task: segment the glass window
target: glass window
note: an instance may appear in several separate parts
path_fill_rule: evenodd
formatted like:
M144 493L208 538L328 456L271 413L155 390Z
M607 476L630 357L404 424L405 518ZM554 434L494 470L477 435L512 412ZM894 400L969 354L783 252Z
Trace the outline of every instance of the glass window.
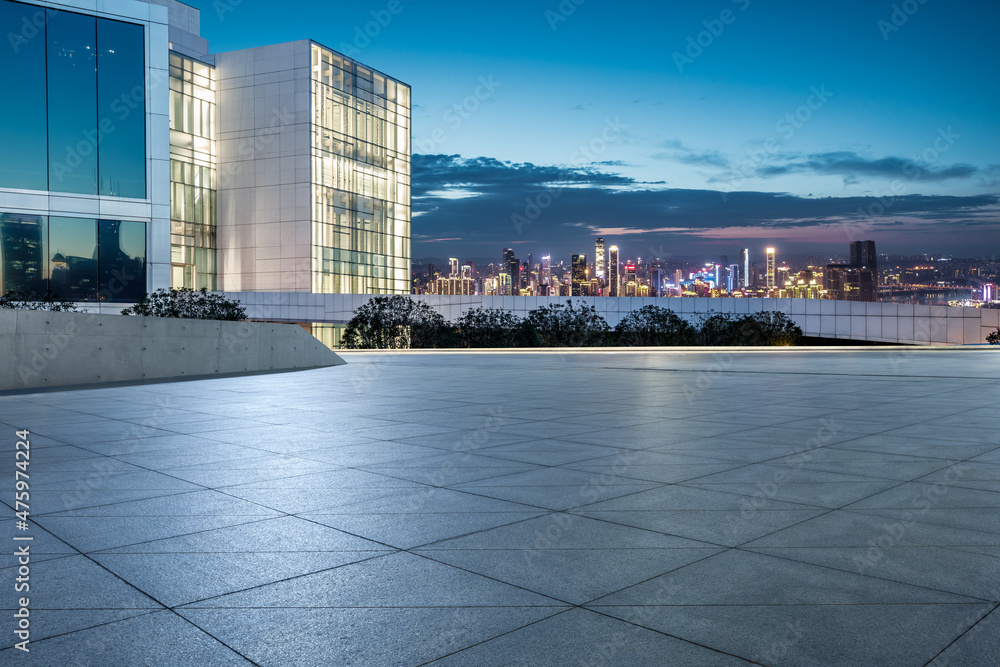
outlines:
M52 11L47 21L48 85L49 189L54 191L90 194L98 194L98 167L96 33L96 21L94 17L60 11Z
M146 225L141 222L101 220L98 228L99 248L99 287L101 300L110 301L135 301L142 297L146 289Z
M45 47L44 8L0 0L0 26L4 26L5 43L0 50L0 90L6 91L7 97L0 106L0 187L42 190L47 190L47 149L45 67Z
M50 287L55 294L72 301L87 301L96 299L98 292L98 268L97 221L93 219L51 217L49 223L49 265Z
M5 213L0 215L0 259L3 263L0 267L0 294L12 290L42 294L46 291L45 250L47 233L46 226L46 218L42 216Z
M99 167L100 173L100 194L124 197L146 198L144 50L143 26L105 19L97 19L97 112L100 141Z

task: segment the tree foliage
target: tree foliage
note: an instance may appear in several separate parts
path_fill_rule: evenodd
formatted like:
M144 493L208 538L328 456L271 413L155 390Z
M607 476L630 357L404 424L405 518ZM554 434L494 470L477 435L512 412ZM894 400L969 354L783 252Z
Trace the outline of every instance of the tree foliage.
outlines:
M542 306L530 312L525 321L525 334L527 343L543 347L574 347L599 346L607 344L610 330L604 318L596 312L593 306L582 304L576 307L570 299L564 304L557 304Z
M997 328L997 330L989 334L986 339L989 344L994 345L1000 345L1000 328Z
M523 347L531 344L530 335L526 330L525 321L514 314L502 309L488 308L476 308L467 312L456 321L456 335L460 346L468 348L500 348Z
M615 336L617 344L623 346L684 346L697 344L697 330L691 324L668 309L653 305L647 305L639 310L630 312L615 328Z
M424 303L403 295L375 296L358 309L348 324L343 335L342 347L349 349L395 349L451 347L455 344L453 331L441 315Z
M739 317L729 314L715 313L703 317L698 334L698 342L703 345L716 346L787 346L796 345L803 334L802 329L786 315L776 311L763 311L758 313Z
M42 294L32 290L8 290L0 296L0 309L37 310L59 312L86 312L78 308L71 302L54 294L51 290L47 290Z
M196 291L189 288L169 289L159 289L152 294L146 294L133 306L121 310L122 315L234 321L242 321L246 319L246 311L237 300L228 299L220 295L211 293L205 288Z

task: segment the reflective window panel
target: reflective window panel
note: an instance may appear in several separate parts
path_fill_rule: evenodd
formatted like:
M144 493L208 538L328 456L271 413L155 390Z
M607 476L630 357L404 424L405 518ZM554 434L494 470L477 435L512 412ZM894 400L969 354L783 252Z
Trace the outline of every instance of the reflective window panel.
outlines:
M44 8L0 0L0 30L5 37L0 53L0 90L5 91L5 99L0 105L0 187L40 190L47 189L47 159L45 44Z
M99 249L98 259L100 299L104 301L135 301L142 297L146 289L146 225L141 222L100 220L98 229Z
M97 67L98 75L97 100L98 130L100 134L99 166L101 195L140 198L146 197L144 50L143 26L105 19L97 19Z
M44 293L47 287L46 260L46 248L47 231L46 218L42 216L10 213L2 213L0 217L0 294L10 291Z
M96 300L98 293L98 262L97 221L93 219L58 217L52 216L49 220L49 273L51 290L60 297L74 301L85 301Z
M98 150L96 18L63 11L51 11L47 21L47 73L49 153L49 189L53 191L98 195Z

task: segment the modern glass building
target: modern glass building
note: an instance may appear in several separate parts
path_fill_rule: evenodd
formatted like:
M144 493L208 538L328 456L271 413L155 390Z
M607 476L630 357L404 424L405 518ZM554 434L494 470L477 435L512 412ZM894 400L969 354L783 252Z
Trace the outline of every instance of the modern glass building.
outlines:
M156 240L166 240L168 196L165 178L169 150L165 133L155 131L168 120L165 99L156 89L167 81L167 10L136 2L123 3L112 12L93 12L69 3L56 6L0 0L0 25L6 41L0 52L0 89L6 93L6 102L0 105L0 291L52 291L72 301L133 301L155 284L168 285L169 246Z
M410 88L405 84L309 40L213 55L201 35L199 10L172 0L71 0L58 3L0 1L0 26L11 48L0 49L0 90L16 92L17 103L0 104L0 290L51 290L72 301L107 303L109 313L159 287L188 287L214 290L325 293L410 293Z

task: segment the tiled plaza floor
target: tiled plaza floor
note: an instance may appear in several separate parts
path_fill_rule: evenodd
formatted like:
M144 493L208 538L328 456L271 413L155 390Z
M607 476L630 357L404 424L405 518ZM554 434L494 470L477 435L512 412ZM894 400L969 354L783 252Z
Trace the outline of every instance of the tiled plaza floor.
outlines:
M7 535L0 580L4 665L739 665L996 665L1000 648L1000 352L988 349L852 350L768 352L348 355L346 367L274 375L0 397ZM14 536L30 536L30 654L14 650L17 568ZM30 428L30 529L18 532L14 523L15 428Z

